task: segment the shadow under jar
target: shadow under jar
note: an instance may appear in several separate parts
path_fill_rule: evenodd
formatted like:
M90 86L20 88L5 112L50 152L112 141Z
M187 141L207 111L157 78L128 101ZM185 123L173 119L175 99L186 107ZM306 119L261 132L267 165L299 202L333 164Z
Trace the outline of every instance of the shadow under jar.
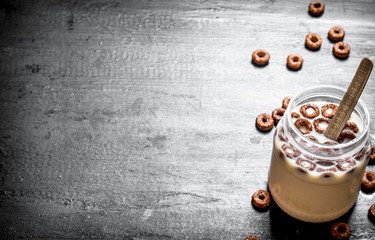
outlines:
M371 149L369 130L369 113L363 102L359 100L349 120L353 119L357 122L359 130L356 134L356 138L340 144L336 142L335 145L329 144L323 144L324 140L333 141L324 137L323 133L315 133L316 139L301 133L294 123L296 119L291 117L291 113L299 106L307 104L323 103L339 105L346 91L333 86L318 86L303 90L294 96L291 100L284 116L278 124L274 135L272 156L268 179L269 188L274 200L283 211L297 219L308 222L324 222L334 220L349 211L356 201L361 185L361 180L368 162ZM322 114L315 117L321 118ZM315 119L308 119L312 122Z

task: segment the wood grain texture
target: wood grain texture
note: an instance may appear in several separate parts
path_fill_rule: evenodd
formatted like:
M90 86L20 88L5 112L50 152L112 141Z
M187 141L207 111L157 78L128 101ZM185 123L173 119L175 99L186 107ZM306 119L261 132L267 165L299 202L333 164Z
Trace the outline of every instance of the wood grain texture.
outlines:
M282 99L312 85L329 84L347 88L362 58L367 57L375 62L375 2L365 0L325 1L326 11L319 19L307 14L308 1L241 1L200 0L184 1L152 0L136 1L64 1L1 1L0 10L0 234L6 238L73 239L77 238L110 239L243 239L248 235L256 235L263 239L323 239L329 236L329 224L307 224L288 217L274 205L266 212L257 212L250 203L251 196L257 189L267 189L267 177L271 154L273 132L261 133L255 127L255 116L281 106ZM355 208L343 218L353 228L352 239L374 239L375 227L367 218L367 210L374 201L374 193L360 193ZM351 47L350 57L345 60L336 59L332 53L333 43L327 39L328 30L337 24L346 30L345 40ZM361 97L371 113L371 139L375 142L375 78L372 74ZM271 54L270 63L263 68L251 64L251 53L261 47ZM324 39L320 51L310 51L303 45L307 33L317 33ZM299 71L289 71L286 66L286 57L294 52L304 57L304 67ZM375 171L373 164L367 169Z

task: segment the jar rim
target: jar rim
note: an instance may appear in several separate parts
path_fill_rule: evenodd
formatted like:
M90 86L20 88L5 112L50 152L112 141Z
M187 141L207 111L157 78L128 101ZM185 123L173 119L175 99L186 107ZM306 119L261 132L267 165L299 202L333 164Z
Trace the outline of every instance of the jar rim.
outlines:
M291 115L291 111L295 106L296 100L300 99L304 100L318 95L309 94L311 95L306 95L306 93L314 93L312 92L318 93L323 95L321 96L327 96L328 92L324 93L327 95L321 94L326 90L334 90L343 94L339 96L333 93L328 93L331 95L340 99L340 103L343 98L346 92L347 91L337 86L329 85L319 85L307 88L300 91L292 97L286 110L286 118L288 125L292 127L294 131L301 139L305 139L313 146L322 148L323 147L327 149L335 149L339 147L340 149L349 148L353 146L357 146L367 136L370 124L369 112L366 106L360 98L355 107L358 113L363 112L363 117L361 113L361 118L364 122L363 129L358 137L352 140L338 145L329 145L315 142L303 135L297 128L293 123Z

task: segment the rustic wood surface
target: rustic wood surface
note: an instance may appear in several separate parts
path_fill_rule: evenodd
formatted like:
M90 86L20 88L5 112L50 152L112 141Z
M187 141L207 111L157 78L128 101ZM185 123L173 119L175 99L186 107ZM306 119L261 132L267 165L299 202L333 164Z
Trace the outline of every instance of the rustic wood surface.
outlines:
M158 239L243 239L249 235L256 235L263 239L328 239L330 224L309 224L290 218L274 204L268 211L260 212L253 208L249 199L257 189L267 189L267 177L271 154L273 131L264 134L255 128L255 118L259 113L271 111L280 106L283 98L309 86L329 84L347 88L362 58L367 57L375 62L375 1L365 0L325 1L326 9L322 17L311 17L307 11L309 1L290 0L246 1L197 0L187 1L152 0L114 1L0 1L0 14L0 234L2 238L73 239L78 238L143 240ZM348 222L353 230L351 239L375 239L375 225L367 218L367 210L375 201L375 194L360 192L356 206L340 220ZM337 24L346 30L345 40L351 47L350 57L345 60L336 59L332 53L333 43L327 39L328 30ZM373 72L361 97L371 112L371 139L375 143L375 76ZM251 64L251 53L262 47L272 55L269 64L263 68ZM318 33L324 40L319 51L310 51L303 45L307 33ZM293 52L302 55L305 61L301 71L287 70L286 57ZM370 165L367 169L375 171L375 165Z

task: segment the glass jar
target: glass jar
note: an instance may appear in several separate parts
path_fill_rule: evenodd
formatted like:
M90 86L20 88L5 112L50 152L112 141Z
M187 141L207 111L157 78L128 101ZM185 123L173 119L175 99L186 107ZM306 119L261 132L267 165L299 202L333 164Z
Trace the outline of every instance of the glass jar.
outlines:
M306 104L318 102L325 102L339 105L346 91L333 86L318 86L302 90L291 99L283 117L277 125L273 141L273 149L268 181L270 191L274 200L281 209L291 216L300 220L310 222L326 222L337 218L345 214L355 203L361 186L361 182L371 151L369 128L370 119L368 110L362 101L358 102L351 116L359 120L360 129L355 139L342 144L330 145L316 142L300 132L293 122L297 121L291 115L294 108Z

